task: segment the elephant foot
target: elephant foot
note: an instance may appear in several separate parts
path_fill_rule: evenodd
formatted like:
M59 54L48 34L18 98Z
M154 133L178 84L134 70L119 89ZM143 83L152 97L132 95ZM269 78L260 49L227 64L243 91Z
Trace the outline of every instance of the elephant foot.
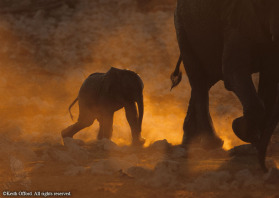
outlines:
M247 119L246 121L245 117L239 117L233 121L232 127L235 134L235 135L243 141L245 142L252 143L255 147L258 143L260 138L260 132L255 125L258 123L250 124L248 124Z
M183 136L183 140L181 146L185 148L190 146L191 145L200 145L201 141L201 137L197 136L193 137L190 138L189 136L188 138L184 137Z
M183 138L182 146L185 148L197 145L202 147L202 148L211 150L214 149L222 148L224 141L214 134L206 134L195 136L193 137Z
M138 139L133 139L132 144L132 146L143 146L145 142L145 139L143 138L136 138Z
M201 140L201 144L202 148L208 150L219 149L223 147L224 141L220 138L214 134L212 135L206 135L202 136Z
M69 131L67 127L66 129L65 129L61 131L61 135L63 139L66 138L73 138L73 136Z

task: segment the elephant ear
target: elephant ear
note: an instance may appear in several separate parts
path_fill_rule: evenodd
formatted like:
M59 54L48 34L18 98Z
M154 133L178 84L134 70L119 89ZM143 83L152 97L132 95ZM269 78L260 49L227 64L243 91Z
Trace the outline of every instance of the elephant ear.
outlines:
M103 92L102 93L108 97L111 98L117 99L120 94L121 90L121 85L122 87L121 80L121 72L122 70L112 67L111 68L105 75L103 86L103 89L102 87Z
M103 93L110 93L112 91L113 85L115 82L117 77L116 68L112 67L111 67L109 71L105 74L102 90L103 90Z
M265 19L266 16L265 13L262 0L226 0L223 5L221 15L226 27L230 27L236 29L245 37L252 40L254 42L260 43L265 42L267 38L267 34L266 32L268 28L266 28Z

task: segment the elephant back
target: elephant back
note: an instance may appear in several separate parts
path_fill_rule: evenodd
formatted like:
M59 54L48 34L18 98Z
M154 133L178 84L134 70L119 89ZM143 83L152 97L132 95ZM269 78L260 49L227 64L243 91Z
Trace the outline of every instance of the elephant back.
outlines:
M93 73L84 81L79 91L79 95L78 96L80 105L84 105L88 107L89 106L93 107L94 105L96 106L99 100L100 93L104 82L104 78L105 74L103 73Z
M268 5L266 1L260 0L224 0L221 9L221 18L225 27L231 27L238 30L244 36L249 39L253 42L260 43L265 43L270 38L268 19L269 16L268 11Z
M254 42L258 42L262 43L269 39L269 28L268 21L269 13L268 9L270 0L193 0L178 0L177 6L176 13L177 18L181 18L183 22L182 22L188 34L194 31L192 35L188 35L192 38L196 36L194 34L202 34L206 31L209 35L211 31L221 31L220 27L221 28L226 28L230 27L238 30L246 37L250 39ZM215 32L209 36L214 37Z
M112 67L106 74L104 80L104 84L102 88L102 92L106 94L107 94L108 99L109 97L112 101L116 101L118 104L122 104L126 102L127 102L127 100L131 101L135 101L139 94L142 94L143 86L144 86L142 81L138 74L132 71L124 69L120 69L114 68Z

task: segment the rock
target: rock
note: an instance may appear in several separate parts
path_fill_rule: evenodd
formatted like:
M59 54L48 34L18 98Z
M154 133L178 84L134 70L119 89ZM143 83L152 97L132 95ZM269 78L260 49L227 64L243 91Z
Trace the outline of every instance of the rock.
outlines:
M165 161L159 162L155 167L153 175L147 183L149 186L158 187L167 186L169 187L174 186L178 183L177 179L179 168L179 163L174 161L167 160Z
M193 191L210 191L216 189L224 190L228 190L230 189L230 185L229 181L231 180L232 176L228 171L213 171L215 172L210 172L206 173L194 180L195 181L186 185L186 188Z
M244 169L242 170L237 172L234 177L239 187L250 188L257 188L263 185L263 180L260 179L260 177L256 176L253 175L250 170L246 169Z
M105 151L120 151L121 149L117 144L108 139L103 139L98 141L98 146L99 146Z
M78 166L70 165L67 170L64 174L65 175L70 176L74 176L85 173L85 169L86 170L84 167L80 166Z
M174 148L172 153L171 156L171 157L175 158L179 158L187 156L186 155L186 149L181 147L178 147L178 146Z
M13 156L11 156L10 159L10 165L12 176L12 181L14 182L18 182L23 186L27 188L29 188L31 184L31 181L28 175L28 171L26 170L25 169L24 165L22 161L18 159Z
M80 146L85 144L84 143L82 140L78 140L70 138L64 138L64 144L67 149L67 150L72 157L80 161L83 160L88 160L88 156L89 154L87 150L84 148Z
M138 166L134 166L127 169L127 174L137 179L146 179L151 176L152 176L153 173L152 170L142 167Z
M136 155L134 154L130 155L129 155L123 158L124 161L128 161L129 162L137 165L140 161Z
M133 166L132 164L126 161L115 158L110 158L112 159L101 160L95 163L91 166L91 173L94 174L112 174L121 170L127 170L128 168Z
M157 151L164 152L170 148L171 144L168 143L166 139L162 140L160 140L155 142L149 146L149 148Z
M73 145L77 146L81 146L85 145L84 141L79 139L75 139L67 137L68 138L64 138L63 140L64 144L64 146L68 147L72 147Z
M143 185L147 186L156 187L163 187L161 186L167 187L174 186L178 183L177 179L179 168L179 164L178 162L167 160L169 161L163 161L158 163L153 170L146 168L138 166L135 166L131 167L126 171L128 175L134 178L140 183Z
M49 156L52 160L62 162L64 163L77 164L76 160L74 160L72 156L68 153L70 152L63 151L56 149L52 148L48 150L47 154L44 155L44 156L47 160Z
M246 169L244 169L239 171L235 174L234 178L236 178L234 179L240 182L243 182L247 180L250 180L253 176L250 170Z
M176 174L178 171L180 167L178 162L169 160L167 160L165 161L159 162L155 167L154 171L156 172L154 173L161 174L166 174L164 173L171 174Z

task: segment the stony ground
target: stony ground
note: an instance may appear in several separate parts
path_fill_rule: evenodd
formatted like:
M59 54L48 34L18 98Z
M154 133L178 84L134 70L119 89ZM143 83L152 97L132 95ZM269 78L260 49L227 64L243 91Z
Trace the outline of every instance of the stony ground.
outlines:
M177 146L181 141L183 132L182 127L191 91L185 73L179 87L170 92L170 82L169 77L175 66L179 54L173 22L174 0L155 1L131 0L72 0L55 6L50 9L43 8L46 1L23 0L19 3L11 0L1 1L0 18L0 136L0 190L40 191L46 193L57 191L71 192L73 197L269 197L274 198L279 196L278 189L279 139L276 135L269 149L268 166L271 172L264 174L258 167L255 151L250 146L242 146L230 151L228 150L244 143L235 137L231 129L231 121L241 115L241 106L233 94L225 90L221 82L214 86L210 93L210 108L217 133L225 141L224 150L206 151L194 144L189 151ZM93 72L106 72L111 66L134 70L141 76L145 84L144 92L145 110L142 135L146 138L147 142L144 148L130 147L130 130L122 110L115 114L113 138L109 140L96 141L98 127L97 123L76 135L74 140L65 140L64 145L60 136L60 131L72 123L67 112L68 106L75 98L84 79ZM78 115L78 108L73 107L74 121ZM32 8L26 11L31 2Z
M157 141L145 148L137 148L129 146L118 146L109 140L95 141L85 143L81 140L65 139L64 144L56 143L30 144L26 145L22 142L15 143L2 141L2 146L11 152L1 152L2 162L1 172L1 190L34 192L38 191L46 193L63 192L71 192L73 197L224 197L278 197L279 172L277 168L279 161L278 151L279 144L272 144L267 162L270 171L264 174L258 166L255 150L249 145L243 145L227 151L221 149L209 151L194 145L188 152L183 148L169 144L166 140Z

